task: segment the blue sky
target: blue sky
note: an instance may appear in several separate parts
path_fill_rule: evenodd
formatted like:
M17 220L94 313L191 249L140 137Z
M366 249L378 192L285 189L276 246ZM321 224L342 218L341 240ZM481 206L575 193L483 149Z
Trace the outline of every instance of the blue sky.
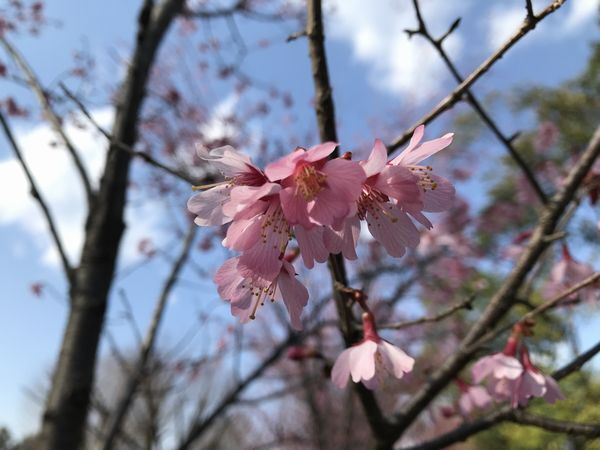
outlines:
M0 248L4 249L0 264L0 280L4 288L0 300L0 354L5 362L0 369L0 425L6 424L19 435L33 431L38 423L37 412L25 395L23 389L43 382L57 355L65 321L64 284L40 216L27 191L26 183L5 144L0 147ZM376 0L366 11L361 0L338 0L327 5L334 11L327 23L329 60L341 142L348 147L374 139L369 122L375 118L388 118L391 111L404 115L408 125L447 94L454 84L425 41L416 36L410 42L402 30L414 26L414 15L408 1ZM45 83L52 83L71 63L73 50L85 48L98 57L97 89L115 83L114 74L120 72L113 55L128 55L139 2L56 0L48 2L47 17L60 20L60 27L49 26L40 37L13 36L12 41L26 57ZM553 86L579 73L587 61L590 43L600 37L594 20L599 0L573 0L540 26L505 57L474 88L478 94L534 84ZM459 14L463 19L460 29L448 42L448 49L465 75L478 64L519 24L524 14L523 1L423 0L425 16L435 34L441 34ZM249 53L243 70L294 94L298 128L308 130L315 124L309 104L313 94L305 39L286 44L285 37L296 30L293 25L275 26L241 20L239 26L247 42L256 42L266 37L274 43L267 49ZM46 126L16 122L19 139L59 217L59 225L74 258L81 240L81 195L77 192L67 157L47 145L52 136ZM199 309L225 309L210 283L177 289L161 333L168 343L193 324ZM152 236L157 244L169 245L161 217L165 210L159 201L141 206L134 196L128 215L128 231L120 262L121 269L141 262L135 247L140 238ZM157 288L168 267L156 260L143 269L132 273L122 284L130 298L136 299L132 307L143 329L149 317ZM105 146L102 138L69 128L82 149L88 168L97 175L101 165ZM122 318L118 294L114 291L108 325L125 345L134 343ZM215 106L227 107L232 92L223 84L215 83L208 97ZM0 99L10 94L26 104L35 104L27 92L0 81ZM40 280L57 289L57 299L48 291L41 300L30 293L29 285ZM505 114L500 119L503 130L509 134L520 128L520 118ZM111 111L101 101L94 110L101 123L110 124ZM598 331L590 332L594 325L589 323L581 337L584 344L598 339ZM219 336L207 334L198 346L215 345ZM213 252L214 261L203 261L209 268L218 265L221 255ZM430 137L442 130L443 119L430 129ZM225 30L222 23L215 22L215 33ZM548 2L534 1L537 9ZM190 270L183 278L195 276Z

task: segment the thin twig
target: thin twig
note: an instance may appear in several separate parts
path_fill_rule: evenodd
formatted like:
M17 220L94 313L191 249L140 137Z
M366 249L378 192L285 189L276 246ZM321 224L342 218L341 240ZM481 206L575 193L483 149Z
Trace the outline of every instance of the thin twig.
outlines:
M526 9L527 15L527 20L535 20L535 16L532 3L532 0L525 0Z
M452 107L460 100L465 92L500 59L511 48L536 26L539 22L562 6L567 0L555 0L535 17L534 19L525 21L517 31L499 48L478 67L450 94L440 102L428 113L422 117L412 126L387 146L389 154L401 146L408 142L417 127L422 124L427 124Z
M38 202L49 228L51 236L58 251L64 272L70 284L72 284L73 278L73 270L68 259L64 246L60 237L52 215L47 203L37 186L35 179L28 166L24 158L20 148L15 139L11 129L5 117L0 110L0 122L4 132L21 166L30 185L30 193L34 199Z
M577 292L599 281L600 279L600 271L588 277L582 281L567 289L549 301L542 304L534 308L516 321L496 330L489 332L478 340L471 348L474 351L503 333L511 329L516 323L532 319L538 315L560 304L564 299Z
M570 435L580 436L584 436L591 439L596 438L600 436L600 425L596 423L592 424L562 421L529 413L521 410L514 410L511 416L508 420L515 423L525 425L534 426L548 431Z
M288 346L292 345L299 338L291 332L287 338L274 348L268 357L229 392L213 410L212 412L203 419L196 417L189 430L183 439L177 446L177 450L186 450L213 424L216 419L234 403L237 401L241 393L267 370L272 365L278 360Z
M473 301L476 299L474 295L467 299L454 305L435 315L423 317L418 319L395 323L378 325L378 328L383 329L396 329L396 330L419 325L426 323L438 322L452 315L458 311L464 309L471 310Z
M496 137L504 146L510 155L522 172L543 204L547 204L547 197L536 178L532 170L513 145L513 139L504 135L497 124L486 111L483 106L471 91L468 88L463 91L466 98L476 112ZM435 48L439 55L446 65L454 78L460 85L464 80L462 76L443 47L444 40L457 28L459 21L455 21L444 35L438 39L434 38L428 29L420 9L419 0L413 0L413 3L418 23L418 29L413 31L408 31L409 35L418 34L424 37ZM529 15L526 22L532 20Z
M60 86L66 96L77 105L78 108L81 112L98 131L108 140L110 144L116 146L117 148L145 161L147 163L168 173L173 176L193 185L200 184L198 181L176 169L171 168L158 161L148 154L148 153L136 150L125 144L116 141L113 136L94 119L92 115L78 97L74 94L61 82Z
M76 148L66 134L60 119L50 103L48 95L30 66L14 46L7 41L5 37L0 36L0 43L13 59L19 67L26 78L28 83L37 97L47 119L50 123L53 129L61 138L73 160L77 171L81 179L86 195L88 207L91 207L95 196L90 179Z

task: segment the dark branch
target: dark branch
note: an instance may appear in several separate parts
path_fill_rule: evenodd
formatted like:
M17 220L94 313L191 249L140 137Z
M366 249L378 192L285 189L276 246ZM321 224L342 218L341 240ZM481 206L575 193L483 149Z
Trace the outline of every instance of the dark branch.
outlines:
M471 422L466 423L449 432L435 438L429 441L412 447L406 448L403 450L435 450L449 446L455 443L464 441L470 437L480 432L488 429L503 421L510 420L514 417L513 414L518 413L525 413L521 410L514 410L509 405L491 413L484 417ZM552 376L558 381L578 370L588 361L600 351L600 342L592 348L579 356L562 368L554 372ZM586 427L589 425L583 424L577 424Z
M413 320L396 323L378 325L378 328L383 329L401 329L427 323L438 322L446 318L463 309L471 310L475 297L471 295L471 297L448 308L440 313L430 316L428 316Z
M514 146L512 138L503 134L499 127L472 92L468 88L463 91L466 98L476 112L496 137L504 146L512 158L519 167L543 204L547 204L547 198L529 165L524 160ZM456 20L445 34L440 39L435 39L428 29L420 9L419 0L413 0L413 3L419 26L417 30L411 33L422 35L436 50L448 68L454 78L459 84L463 83L464 79L453 62L443 47L443 42L457 27L460 22L460 18Z
M74 95L65 85L61 83L60 86L66 96L77 105L78 108L81 112L89 121L109 142L120 150L127 152L132 156L136 157L157 168L164 171L173 176L193 185L198 184L198 180L195 180L190 176L175 169L169 167L158 161L147 153L136 150L129 146L120 142L115 141L114 137L95 120L89 111L77 96Z
M550 418L532 414L521 410L515 410L508 419L510 421L519 424L533 426L544 429L548 431L570 435L583 436L590 438L596 438L600 436L600 424L587 424L557 420Z
M513 305L518 297L518 291L548 245L544 237L553 234L562 215L569 205L600 152L600 127L598 127L587 147L566 178L562 188L554 196L545 209L531 238L530 242L517 263L509 275L493 297L478 321L474 324L453 355L447 359L441 368L432 375L428 383L418 390L397 416L396 429L390 444L409 426L418 415L444 388L462 369L470 360L476 350L472 344L480 338L496 323L504 316Z
M320 0L308 0L307 5L307 25L306 29L309 45L309 54L311 62L313 83L315 88L315 109L319 131L321 141L337 141L334 106L329 78L326 53L324 43L324 36L322 16L322 6ZM351 308L352 300L346 292L336 288L337 285L348 286L348 281L344 261L342 256L338 254L329 256L329 267L332 278L335 303L340 322L339 326L347 347L359 339L353 325L353 320ZM389 431L389 425L382 412L373 393L359 383L354 386L363 407L368 421L376 440L384 440ZM339 156L337 150L331 157Z
M411 127L389 144L387 148L390 153L397 149L409 141L416 128L420 125L429 123L441 114L456 104L463 96L466 91L500 59L511 48L536 26L539 22L562 6L567 0L555 0L532 20L525 21L521 26L509 39L475 70L449 95L440 102L431 111L421 118Z
M73 274L73 270L71 266L50 210L46 201L38 188L34 177L30 170L16 141L8 122L0 110L0 122L9 143L12 148L14 153L22 168L30 185L30 192L32 196L38 203L48 225L50 232L52 238L59 254L63 269L70 285L72 282Z
M43 88L39 80L29 65L21 54L7 41L5 37L0 37L0 42L22 71L29 85L37 97L39 102L46 117L49 121L55 133L59 135L72 158L83 185L86 195L88 206L91 208L95 195L87 172L80 158L77 150L66 134L63 128L62 122L53 108L51 104L47 93Z

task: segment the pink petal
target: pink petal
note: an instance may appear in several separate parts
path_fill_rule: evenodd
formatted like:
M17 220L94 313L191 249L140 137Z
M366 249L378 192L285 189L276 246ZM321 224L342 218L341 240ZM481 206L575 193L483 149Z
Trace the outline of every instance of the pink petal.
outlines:
M314 260L321 263L326 261L329 255L329 252L325 246L323 240L323 234L324 228L320 226L314 227L308 230L298 224L294 229L295 236L299 246L301 255L305 266L311 270L314 266Z
M331 374L331 378L333 383L340 388L345 388L348 382L350 374L350 354L353 348L348 348L343 351L337 358L332 369Z
M217 285L217 290L222 299L228 300L237 296L239 292L239 285L242 283L244 279L237 269L237 266L239 258L235 257L236 258L231 258L225 261L222 266L218 269L213 278L214 281Z
M448 133L442 137L429 141L424 142L413 149L408 149L404 151L397 157L390 162L394 165L398 164L409 165L414 165L424 160L449 146L452 142L454 133Z
M363 379L362 384L370 390L374 390L378 389L381 383L381 377L380 375L379 377L377 373L373 377L367 380Z
M362 185L366 178L365 172L357 162L337 158L329 161L323 166L322 171L326 174L328 190L334 191L336 195L349 202L355 202L362 192Z
M239 257L238 270L244 276L250 277L256 274L257 275L268 280L273 280L280 271L282 263L280 258L281 252L277 239L276 233L271 233L267 235L266 243L259 239L257 243Z
M250 317L252 310L252 305L245 305L241 306L238 304L233 304L232 302L231 308L231 312L233 316L237 317L242 324L248 323L250 321Z
M306 155L304 160L308 162L314 162L319 161L329 156L335 149L338 145L338 143L332 142L326 142L312 147L306 151Z
M313 227L315 225L310 221L308 213L308 205L302 196L296 193L294 187L287 187L280 191L280 196L281 206L286 219L291 225L299 224L308 229Z
M474 383L479 383L489 375L490 375L493 369L493 360L491 356L486 356L481 358L472 366L471 371L471 375Z
M230 200L223 208L224 214L235 219L241 217L247 209L255 209L255 205L263 198L278 193L281 189L281 185L274 183L266 183L261 186L236 186L231 189Z
M403 166L386 166L381 172L374 185L374 187L390 197L396 199L400 204L416 202L420 204L421 191L418 186L418 178L409 170Z
M222 245L228 248L239 251L244 251L250 249L260 239L262 227L260 219L256 217L249 219L241 219L233 221L229 227L225 238L222 242Z
M471 413L475 408L475 406L471 397L468 393L462 393L460 397L458 402L459 404L459 408L463 416L469 416Z
M301 148L297 148L292 153L285 156L272 163L268 164L265 169L265 173L270 181L277 181L288 177L293 174L298 161L305 159L306 155L306 151Z
M409 152L413 150L421 141L424 135L425 127L426 126L422 124L415 128L415 130L412 136L408 146L404 151Z
M496 378L507 378L512 380L517 379L521 375L523 371L523 367L519 361L515 357L507 356L501 353L498 353L492 357L494 362L493 371L493 376Z
M540 397L544 394L546 390L545 385L545 381L544 377L541 373L537 373L530 371L525 371L521 378L521 383L519 387L521 395L538 397Z
M195 223L200 226L209 226L222 225L232 220L224 214L223 207L229 200L230 188L226 183L201 192L197 193L188 200L187 207L190 212L196 215Z
M543 398L549 403L553 403L557 400L564 400L565 398L557 382L553 378L549 376L545 376L546 393L545 393Z
M455 195L455 187L446 179L439 176L430 174L431 177L437 185L436 189L432 190L426 190L423 194L423 210L431 212L440 212L448 210L452 206Z
M432 229L433 225L426 216L422 214L421 210L422 206L421 207L417 206L416 208L414 204L409 205L403 205L403 210L411 216L428 229Z
M233 177L239 173L248 172L253 168L257 170L247 155L239 152L229 145L221 147L208 151L204 146L196 145L197 154L202 159L209 162L226 176L229 177Z
M309 212L308 214L311 221L316 224L330 226L334 224L337 219L345 217L349 213L350 207L350 202L344 200L332 190L326 189L319 194L317 198L308 204Z
M406 247L414 248L418 245L420 236L418 231L413 223L404 212L400 211L393 206L386 210L386 214L382 213L374 215L370 210L367 214L366 218L369 230L375 239L384 246L386 250L391 256L400 257L404 255Z
M358 217L354 215L344 221L343 228L339 231L329 227L324 228L323 242L328 251L333 254L337 254L341 252L346 259L353 260L357 260L356 248L360 233L360 221Z
M366 380L372 379L375 374L375 353L377 350L377 343L370 340L367 340L362 343L352 347L350 355L350 371L354 382L359 382L361 379Z
M480 408L484 408L491 403L492 400L491 397L485 388L481 386L471 386L468 392L474 403L474 404Z
M415 360L409 356L402 350L384 340L379 343L378 349L384 360L388 363L394 374L399 379L403 377L405 373L411 372L413 368Z
M282 298L290 316L292 327L297 330L302 330L301 314L308 301L309 295L305 286L295 277L295 273L292 265L283 259L284 270L282 270L278 278L278 286L280 290Z
M360 164L364 171L367 177L370 177L380 173L385 167L387 163L387 150L385 146L381 140L376 139L372 150L370 155L366 161L361 161Z

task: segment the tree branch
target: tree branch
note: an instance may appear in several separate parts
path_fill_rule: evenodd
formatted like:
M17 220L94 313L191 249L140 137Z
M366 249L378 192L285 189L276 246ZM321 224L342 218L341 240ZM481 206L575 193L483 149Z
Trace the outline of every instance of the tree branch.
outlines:
M491 413L484 417L471 422L466 423L449 432L435 438L427 442L411 447L406 448L403 450L435 450L449 446L457 442L461 442L474 435L480 432L488 429L503 421L510 420L515 413L525 413L521 410L516 410L507 405ZM588 361L600 352L600 342L593 347L573 360L562 368L554 372L552 376L558 381L578 370ZM586 424L580 424L587 428Z
M313 83L315 88L315 109L319 131L321 141L337 141L334 106L329 78L326 53L324 43L324 37L321 0L307 0L307 25L306 29L309 46L309 54L311 62ZM329 267L332 278L333 290L336 307L340 322L340 327L346 346L349 346L360 339L354 326L351 308L352 302L348 294L335 287L339 284L347 287L348 283L343 257L339 254L329 256ZM373 393L358 382L354 387L362 404L369 424L377 441L384 440L388 433L389 425L382 412ZM337 150L331 157L338 156Z
M466 78L455 90L440 102L428 113L422 117L411 127L387 146L389 154L401 146L408 142L417 127L422 124L427 124L449 109L460 100L465 92L500 59L504 56L504 54L528 33L535 28L538 23L561 7L567 0L555 0L531 20L526 20L516 32L498 49Z
M533 414L520 410L514 410L508 420L518 424L533 426L553 432L571 435L584 436L588 438L596 438L600 436L600 424L588 424L556 420L554 419Z
M472 92L468 88L463 91L466 98L476 112L496 137L504 146L512 158L519 167L539 198L543 205L547 203L547 198L532 170L513 145L513 138L505 136ZM408 32L410 37L413 34L419 34L425 38L435 48L439 55L446 65L454 78L459 84L464 82L463 78L443 47L443 42L457 27L459 22L455 21L446 33L440 39L435 39L429 31L422 15L419 4L419 0L413 0L414 7L418 23L418 30ZM526 22L531 21L533 16L527 16Z
M554 233L557 224L600 152L600 127L598 127L587 147L564 181L563 186L553 197L544 211L534 231L529 244L519 260L505 281L493 297L480 318L473 326L467 335L460 344L455 354L448 358L441 368L433 374L427 384L417 391L396 417L395 431L390 441L389 446L395 441L429 403L458 373L469 361L474 353L473 344L491 327L501 319L514 303L519 289L530 271L535 265L548 244L545 237Z
M4 36L0 36L0 43L17 64L23 73L29 85L35 94L47 119L50 123L55 133L59 135L72 158L83 185L87 200L88 208L91 208L95 195L87 172L75 147L64 131L61 120L53 108L50 102L47 94L33 70L14 46L8 42Z
M486 343L494 339L501 334L511 329L516 323L530 319L532 319L538 315L560 304L560 302L574 293L591 285L600 280L600 272L592 275L564 291L560 294L549 301L541 304L530 311L516 321L499 329L492 331L481 337L477 342L473 344L472 348L473 352Z
M452 315L456 312L463 309L471 310L473 301L475 300L475 296L472 296L467 299L454 305L435 315L423 317L418 319L402 322L378 325L378 328L383 329L401 329L427 323L438 322Z
M115 141L114 137L95 120L89 111L85 106L65 85L61 83L60 86L64 93L72 102L76 104L78 108L94 127L98 131L108 140L110 144L115 146L119 149L128 153L132 156L142 159L147 163L159 169L164 171L173 176L193 185L200 184L197 180L193 179L188 175L176 169L170 168L152 157L148 153L136 150L129 146L120 142ZM208 181L207 177L204 182Z
M177 447L177 450L187 450L213 423L218 417L236 401L241 393L252 383L258 378L272 365L278 360L288 346L294 343L299 338L294 333L290 333L286 339L273 349L270 355L243 380L237 384L213 410L207 417L194 423L184 438Z
M70 285L73 279L73 270L71 266L53 218L47 203L37 186L35 179L29 168L17 143L10 127L2 112L0 110L0 122L8 141L14 152L16 157L20 164L30 185L30 194L38 203L47 223L52 238L59 254L63 269Z
M86 220L84 245L79 266L75 273L73 285L70 292L71 307L42 422L38 445L39 450L78 450L82 445L94 376L98 345L108 303L108 296L114 277L114 270L124 228L124 214L131 156L111 143L108 151L98 193ZM116 142L121 142L131 147L135 144L140 113L145 96L147 81L159 47L170 25L183 6L185 0L166 0L156 3L152 0L144 0L139 13L135 49L117 98L116 113L112 132Z
M143 342L141 346L137 363L130 373L120 397L107 423L102 446L102 450L109 450L113 448L116 439L120 431L122 423L133 400L136 391L145 373L149 359L154 348L157 333L171 292L177 281L178 277L188 258L196 233L197 226L192 223L187 234L180 253L173 265L170 273L164 284L156 304L150 324Z

